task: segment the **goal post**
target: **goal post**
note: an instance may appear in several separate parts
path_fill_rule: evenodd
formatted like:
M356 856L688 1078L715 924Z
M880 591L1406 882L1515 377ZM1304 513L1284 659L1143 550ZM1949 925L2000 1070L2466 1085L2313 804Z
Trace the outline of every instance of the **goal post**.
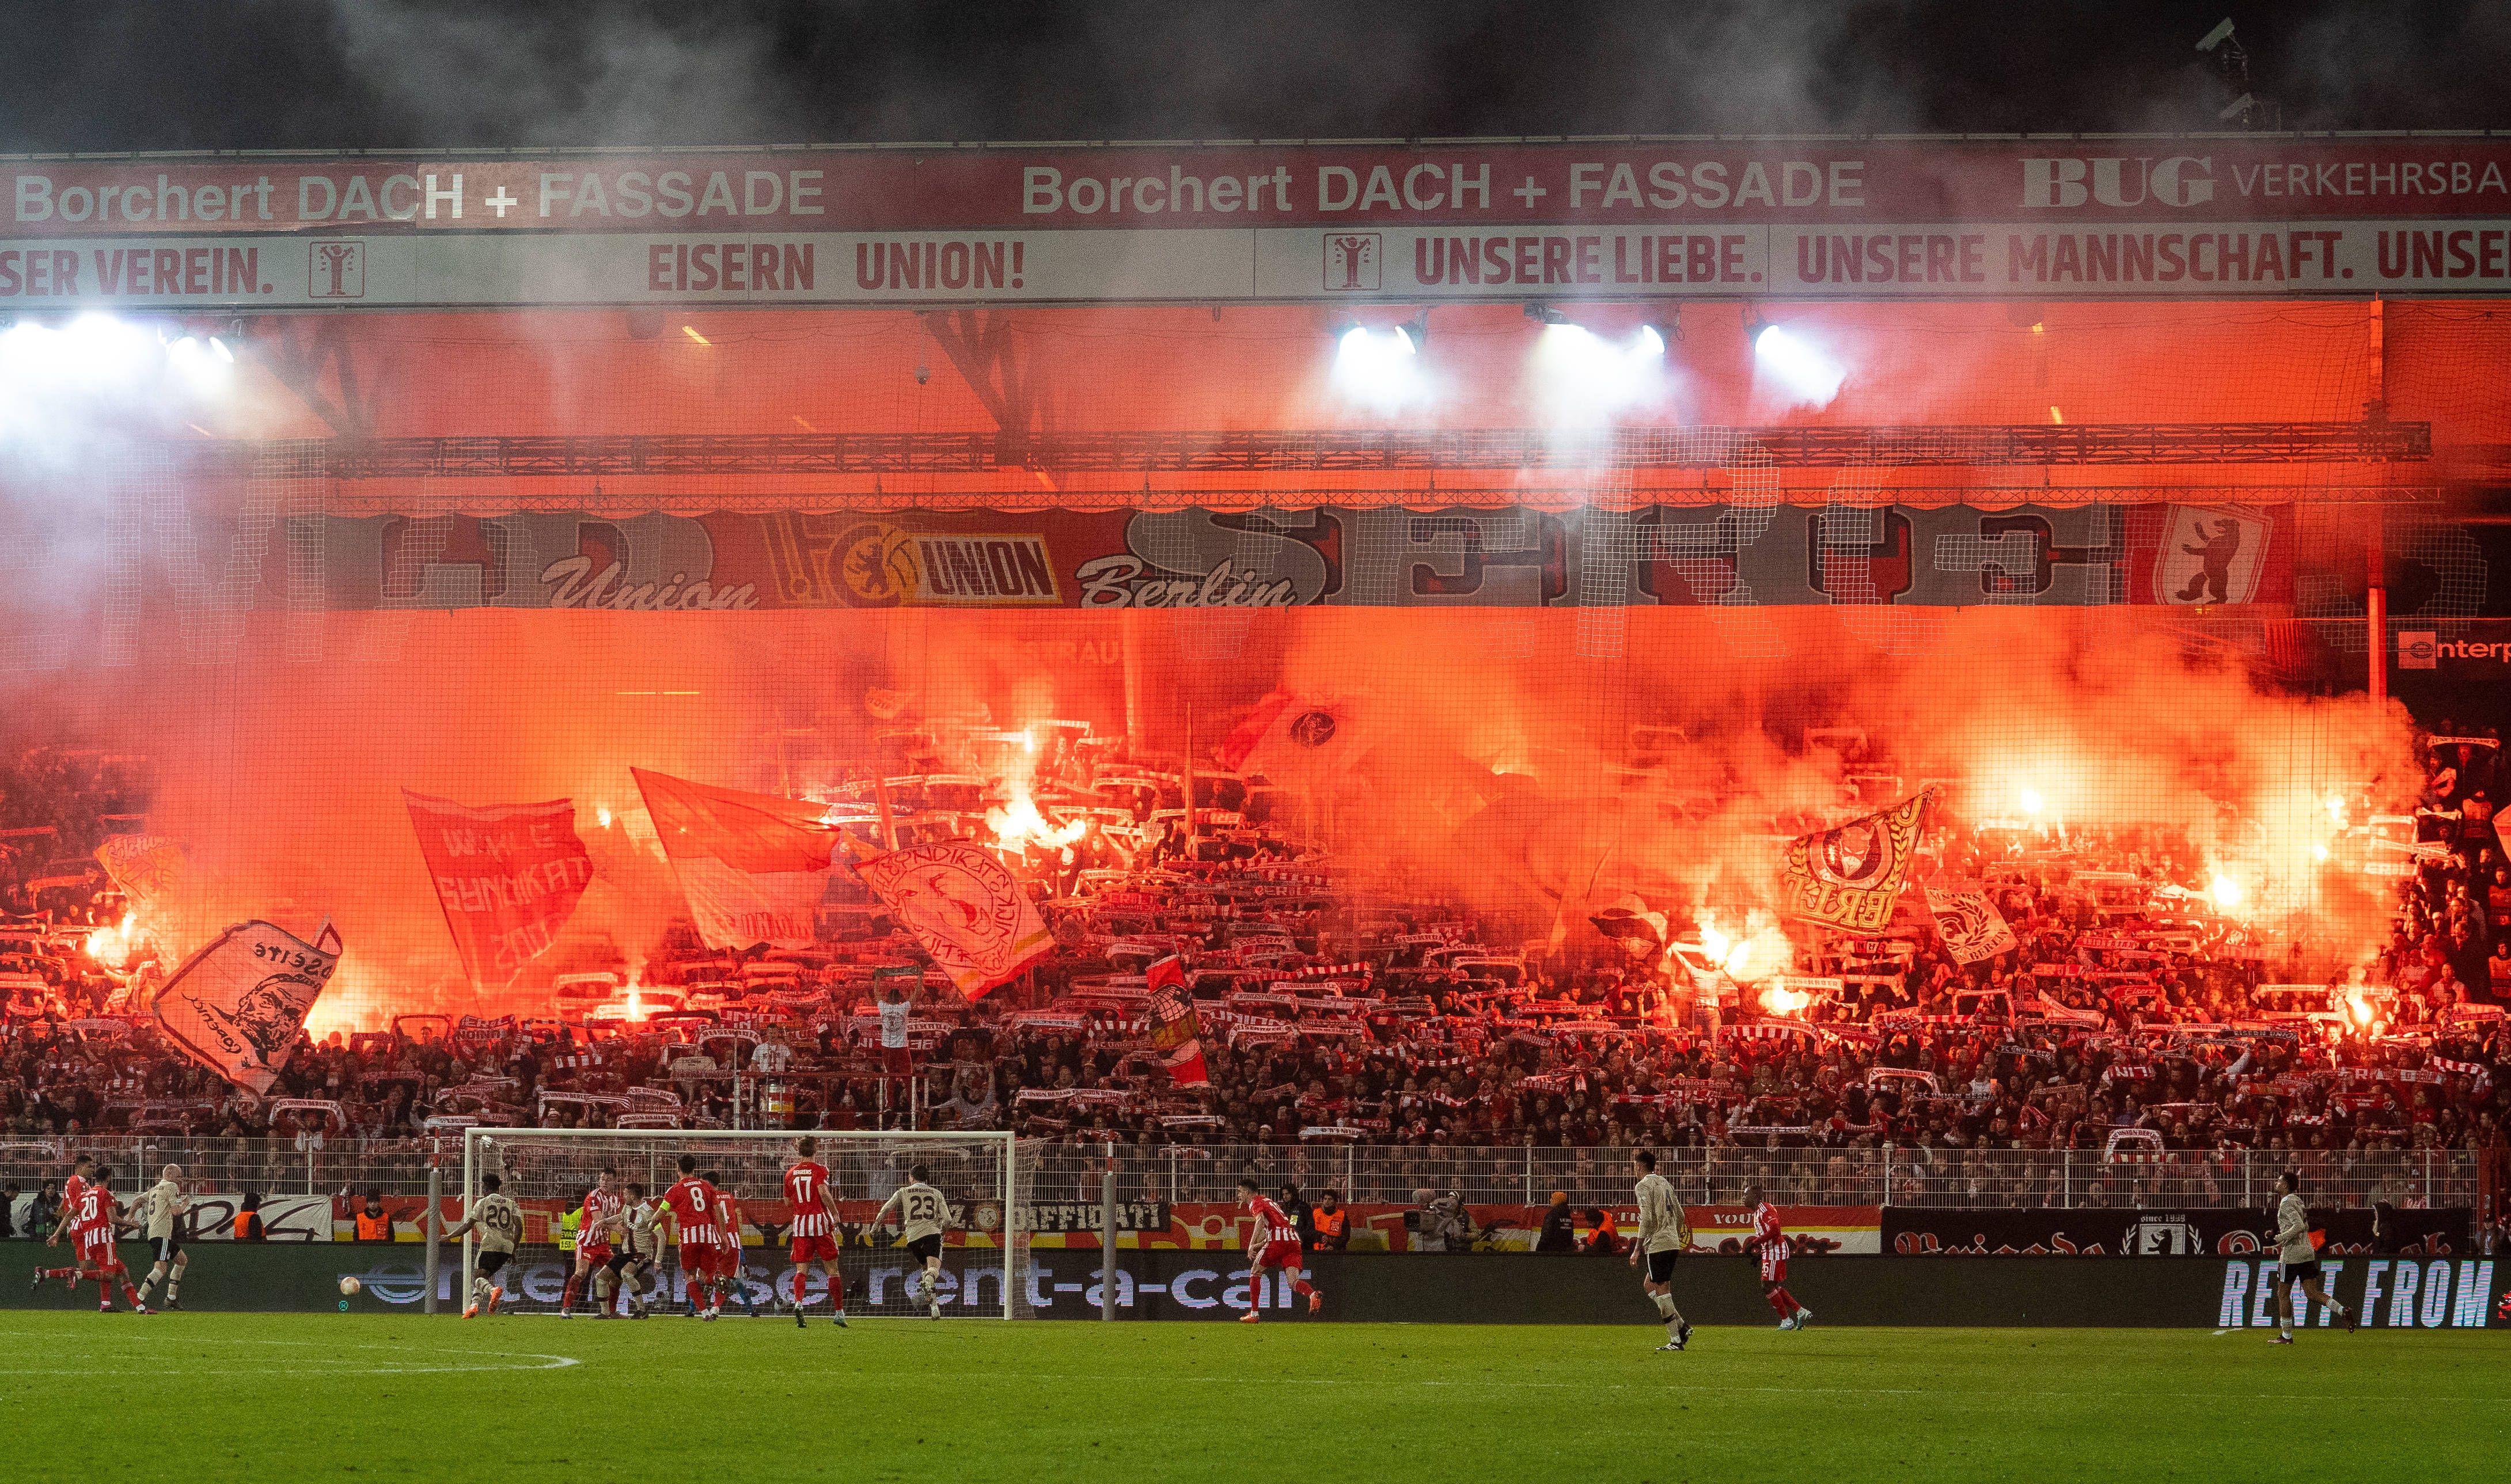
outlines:
M926 1317L930 1310L910 1292L922 1266L902 1242L897 1214L875 1234L871 1218L919 1162L953 1206L956 1220L946 1237L936 1297L945 1317L1029 1317L1027 1188L1023 1148L1006 1131L653 1130L472 1127L464 1135L460 1210L467 1217L491 1173L523 1212L523 1238L502 1283L501 1313L557 1313L577 1259L561 1218L578 1207L605 1166L659 1207L684 1155L739 1203L743 1225L738 1290L725 1297L724 1313L745 1313L744 1293L761 1314L776 1314L793 1292L783 1178L803 1136L819 1141L814 1159L828 1168L838 1207L838 1271L844 1281L848 1316ZM688 1284L667 1213L657 1226L658 1257L632 1291L657 1317L685 1312ZM479 1263L476 1234L463 1237L456 1309L467 1303ZM825 1284L813 1264L806 1276L807 1314L824 1319L830 1313ZM579 1317L596 1313L589 1290L575 1299Z

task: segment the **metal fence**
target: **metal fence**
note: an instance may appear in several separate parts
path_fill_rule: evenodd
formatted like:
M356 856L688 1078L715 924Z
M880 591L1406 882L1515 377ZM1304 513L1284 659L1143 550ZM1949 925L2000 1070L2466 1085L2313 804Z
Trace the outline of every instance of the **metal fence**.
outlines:
M2476 1156L2463 1152L2192 1152L2111 1158L2098 1151L1972 1151L1886 1147L1832 1150L1661 1150L1659 1168L1687 1203L1733 1203L1755 1183L1779 1203L1978 1208L2085 1206L2260 1208L2269 1204L2275 1174L2297 1168L2311 1202L2364 1207L2381 1199L2407 1207L2474 1206L2480 1194ZM1453 1190L1476 1204L1543 1204L1559 1190L1580 1205L1627 1203L1633 1183L1628 1151L1619 1148L1246 1146L1118 1146L1119 1199L1189 1202L1230 1202L1237 1179L1252 1173L1269 1192L1286 1182L1362 1204L1407 1204ZM448 1137L430 1148L361 1149L350 1144L304 1149L288 1140L102 1136L0 1142L0 1179L26 1188L62 1178L82 1152L115 1169L117 1189L132 1189L169 1162L180 1164L195 1191L217 1194L311 1195L372 1187L387 1196L423 1196L431 1163L442 1159L458 1183L461 1142ZM1108 1151L1097 1144L1030 1143L1022 1148L1031 1200L1098 1201Z
M2479 1194L2476 1156L2462 1152L2331 1154L2289 1152L2190 1153L2110 1158L2098 1151L1970 1151L1887 1147L1835 1150L1660 1150L1658 1167L1687 1203L1736 1203L1757 1183L1778 1203L1988 1208L2076 1206L2262 1208L2270 1203L2276 1173L2296 1168L2311 1203L2366 1206L2382 1199L2406 1207L2473 1206ZM1253 1174L1269 1193L1287 1182L1311 1195L1333 1189L1348 1203L1408 1204L1453 1190L1474 1204L1545 1204L1559 1191L1580 1205L1628 1204L1634 1180L1628 1149L1307 1147L1118 1147L1119 1199L1187 1202L1231 1201L1240 1176ZM1094 1200L1107 1153L1102 1146L1045 1145L1035 1151L1030 1192L1039 1200Z

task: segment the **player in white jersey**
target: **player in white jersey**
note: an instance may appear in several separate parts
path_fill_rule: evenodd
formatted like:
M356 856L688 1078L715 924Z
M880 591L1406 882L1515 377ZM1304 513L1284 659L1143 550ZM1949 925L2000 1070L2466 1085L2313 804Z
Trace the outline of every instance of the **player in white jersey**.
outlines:
M658 1213L640 1183L626 1184L624 1207L610 1219L614 1249L604 1274L597 1275L596 1287L604 1313L610 1313L613 1289L624 1289L629 1304L628 1316L648 1318L648 1307L642 1295L647 1277L659 1254Z
M464 1318L472 1318L484 1311L492 1315L506 1291L497 1278L506 1265L513 1259L523 1232L522 1214L513 1199L500 1193L501 1178L493 1174L482 1176L483 1196L471 1205L464 1220L444 1232L447 1240L477 1230L481 1249Z
M909 1183L896 1191L876 1214L871 1225L875 1231L887 1224L893 1208L898 1211L906 1247L921 1261L921 1298L933 1319L941 1318L938 1291L944 1233L958 1222L957 1215L942 1193L928 1183L929 1168L919 1162L909 1168Z
M2336 1301L2324 1289L2318 1251L2310 1239L2307 1211L2298 1193L2298 1173L2289 1170L2277 1176L2278 1200L2276 1237L2280 1263L2275 1281L2275 1305L2281 1332L2271 1340L2271 1344L2292 1345L2295 1315L2292 1288L2298 1282L2308 1297L2339 1315L2349 1333L2358 1327L2358 1314Z
M1632 1243L1630 1262L1635 1268L1645 1262L1644 1289L1667 1327L1667 1341L1658 1350L1679 1352L1684 1350L1692 1327L1680 1313L1670 1291L1678 1256L1688 1247L1692 1236L1685 1212L1671 1184L1655 1171L1656 1158L1651 1151L1640 1150L1633 1154L1633 1166L1638 1175L1635 1191L1640 1214Z
M162 1280L165 1284L163 1310L179 1311L178 1287L189 1261L181 1243L182 1228L191 1203L181 1189L182 1170L173 1163L163 1168L160 1182L142 1195L135 1215L140 1221L151 1247L153 1267L138 1286L141 1307L145 1306L152 1287Z

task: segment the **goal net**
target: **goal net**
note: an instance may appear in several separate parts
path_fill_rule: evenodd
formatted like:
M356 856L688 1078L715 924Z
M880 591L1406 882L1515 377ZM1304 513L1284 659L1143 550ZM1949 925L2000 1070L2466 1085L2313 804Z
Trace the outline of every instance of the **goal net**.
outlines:
M803 1135L791 1131L635 1131L604 1129L474 1128L466 1131L462 1181L463 1212L473 1210L490 1175L522 1210L523 1229L518 1251L499 1275L499 1313L558 1313L579 1267L575 1213L607 1168L632 1206L640 1199L656 1208L655 1259L632 1279L616 1283L607 1308L632 1312L638 1301L655 1318L693 1312L689 1274L664 1196L678 1178L680 1158L738 1205L740 1246L736 1271L718 1279L724 1314L787 1317L795 1292L784 1178ZM1026 1316L1026 1182L1017 1143L1009 1132L819 1132L814 1160L828 1169L837 1207L837 1261L848 1317L874 1315L1006 1318ZM919 1163L947 1199L954 1219L944 1237L941 1273L929 1301L920 1288L922 1261L905 1245L897 1211L876 1231L873 1218ZM814 1263L803 1272L804 1313L817 1320L830 1315L828 1286ZM457 1299L471 1294L482 1252L476 1237L464 1237ZM594 1316L601 1309L589 1274L571 1302L578 1317Z

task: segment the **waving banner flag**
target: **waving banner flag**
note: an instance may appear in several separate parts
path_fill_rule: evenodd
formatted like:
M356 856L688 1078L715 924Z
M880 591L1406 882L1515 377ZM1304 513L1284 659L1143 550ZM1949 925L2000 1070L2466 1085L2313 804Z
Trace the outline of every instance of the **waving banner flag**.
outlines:
M1954 961L1964 964L1976 963L2018 948L2018 939L1984 889L1978 883L1958 882L1926 886L1925 894L1939 932Z
M1147 968L1149 1045L1178 1086L1203 1086L1209 1084L1208 1070L1200 1046L1199 1016L1189 992L1180 960L1174 954L1151 963Z
M839 828L823 820L826 806L706 785L643 770L632 769L664 849L680 881L701 936L710 947L743 949L761 943L783 947L808 946L816 938L815 914L839 839Z
M1856 931L1873 932L1887 924L1906 882L1935 791L1931 786L1881 812L1856 818L1836 827L1792 840L1787 847L1781 876L1783 910L1791 915Z
M1364 750L1354 705L1343 698L1307 698L1277 690L1259 701L1245 719L1215 749L1216 760L1235 772L1263 775L1276 779L1297 779L1348 769Z
M475 808L405 790L404 797L446 922L467 973L476 986L503 986L550 945L572 915L592 879L591 857L574 828L572 800Z
M341 950L340 938L327 922L312 944L271 924L257 920L230 927L177 969L152 1002L157 1020L165 1036L196 1062L258 1095L266 1094L286 1065L307 1015L335 970Z
M95 856L131 904L142 914L152 914L184 887L189 877L189 861L184 844L174 837L142 834L117 834L108 837L95 852Z
M1052 935L1016 878L993 856L970 840L953 840L867 856L855 862L855 870L921 947L934 958L963 995L973 999L1012 977L1054 944Z

